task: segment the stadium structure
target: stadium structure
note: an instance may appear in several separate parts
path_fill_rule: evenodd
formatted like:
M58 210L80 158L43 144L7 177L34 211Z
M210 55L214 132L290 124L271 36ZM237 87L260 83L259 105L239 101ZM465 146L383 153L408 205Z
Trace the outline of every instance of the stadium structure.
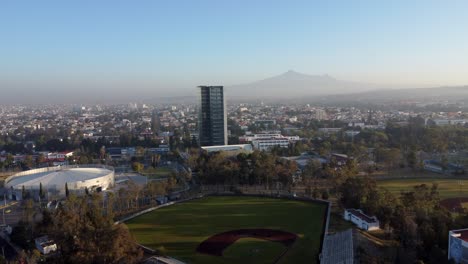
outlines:
M100 191L105 190L113 186L115 181L114 168L109 166L99 165L74 165L72 166L63 166L42 168L25 171L13 175L7 178L4 186L8 189L8 193L11 199L22 200L23 189L31 192L37 195L42 185L43 192L56 195L65 195L65 184L70 192L83 193L86 188L90 191Z

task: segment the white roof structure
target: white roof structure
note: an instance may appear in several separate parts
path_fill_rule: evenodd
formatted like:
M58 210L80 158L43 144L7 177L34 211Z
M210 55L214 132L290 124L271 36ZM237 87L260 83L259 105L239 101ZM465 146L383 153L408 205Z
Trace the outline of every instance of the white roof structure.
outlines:
M93 167L91 168L87 167L66 166L62 167L53 167L30 170L16 174L10 177L5 181L5 185L7 188L20 189L24 186L27 189L39 189L40 183L45 188L54 186L59 188L63 188L67 182L69 189L74 189L74 186L78 187L91 180L94 182L99 182L99 178L112 177L113 180L113 169L104 167Z
M248 144L239 144L235 145L227 145L207 146L200 147L208 152L224 151L229 152L241 151L252 152L252 145Z

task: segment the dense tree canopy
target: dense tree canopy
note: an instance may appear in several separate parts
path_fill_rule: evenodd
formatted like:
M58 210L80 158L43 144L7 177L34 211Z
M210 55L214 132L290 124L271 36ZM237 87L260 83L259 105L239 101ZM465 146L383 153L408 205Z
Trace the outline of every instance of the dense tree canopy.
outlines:
M50 215L44 217L43 222L38 225L47 227L47 234L56 241L60 252L58 256L49 261L56 263L137 263L142 256L142 251L136 246L135 241L130 234L127 228L122 224L114 224L112 210L102 210L103 201L101 194L93 194L92 196L78 197L70 195L66 202Z

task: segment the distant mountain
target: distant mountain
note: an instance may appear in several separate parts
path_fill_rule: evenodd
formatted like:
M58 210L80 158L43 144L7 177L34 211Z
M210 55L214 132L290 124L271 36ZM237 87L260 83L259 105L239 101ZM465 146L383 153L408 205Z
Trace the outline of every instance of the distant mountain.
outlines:
M293 71L289 71L280 75L246 84L230 86L226 87L226 93L228 96L239 97L246 97L244 98L263 96L271 98L289 98L307 96L317 96L337 94L362 92L382 88L376 85L338 80L328 75L309 75L300 73Z
M444 87L422 88L401 89L383 90L379 90L356 93L351 97L347 95L324 96L321 100L338 101L349 101L372 102L410 101L440 101L445 100L452 101L463 101L468 102L468 86L454 86L452 87Z

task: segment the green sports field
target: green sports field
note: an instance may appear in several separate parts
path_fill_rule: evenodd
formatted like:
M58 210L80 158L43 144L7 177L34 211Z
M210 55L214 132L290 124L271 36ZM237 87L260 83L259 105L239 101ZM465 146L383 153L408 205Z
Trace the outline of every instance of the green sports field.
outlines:
M441 199L457 197L468 197L468 179L458 178L406 178L408 179L403 179L381 180L377 181L378 187L383 187L396 194L398 194L402 191L411 191L413 186L418 185L425 183L430 187L433 183L437 183L439 192Z
M126 223L138 242L153 249L164 248L167 255L189 263L225 264L236 263L272 263L287 249L283 244L254 238L242 238L224 250L223 256L215 256L197 253L196 249L199 244L213 235L223 232L239 229L248 229L261 228L281 230L296 234L299 237L278 263L316 263L319 251L326 213L326 204L279 199L251 197L233 197L229 196L217 197L212 196L186 202L159 209L131 220Z

